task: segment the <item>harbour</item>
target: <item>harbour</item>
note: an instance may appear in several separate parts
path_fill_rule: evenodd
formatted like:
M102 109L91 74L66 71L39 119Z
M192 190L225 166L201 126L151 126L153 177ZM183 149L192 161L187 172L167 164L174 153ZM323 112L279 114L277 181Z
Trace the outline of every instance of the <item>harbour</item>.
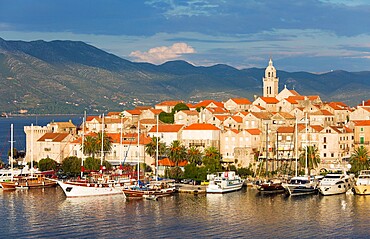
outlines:
M354 195L350 193L331 196L310 195L306 196L288 197L284 194L270 195L261 195L256 189L244 188L239 191L226 194L176 194L170 197L163 197L156 201L146 200L126 200L123 195L104 197L75 198L67 199L59 187L41 189L8 191L0 191L1 222L4 226L0 228L1 235L5 238L147 238L269 238L318 238L322 237L337 238L365 238L368 234L368 225L369 221L367 213L370 209L370 197Z

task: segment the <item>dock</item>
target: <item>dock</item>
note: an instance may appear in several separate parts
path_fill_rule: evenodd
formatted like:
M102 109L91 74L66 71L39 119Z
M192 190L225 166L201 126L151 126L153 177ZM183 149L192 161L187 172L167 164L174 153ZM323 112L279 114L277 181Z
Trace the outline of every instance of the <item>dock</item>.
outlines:
M178 184L178 193L198 194L205 194L206 192L206 186L200 185L194 185L182 184Z

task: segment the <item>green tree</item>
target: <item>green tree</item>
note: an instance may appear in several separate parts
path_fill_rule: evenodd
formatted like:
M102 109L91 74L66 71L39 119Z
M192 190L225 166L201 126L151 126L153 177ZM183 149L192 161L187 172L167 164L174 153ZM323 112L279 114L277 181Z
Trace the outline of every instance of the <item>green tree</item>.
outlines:
M214 147L210 147L205 149L203 160L203 164L205 167L207 171L207 173L214 173L222 170L222 169L220 161L220 154L217 148Z
M88 136L84 138L84 146L83 151L84 155L90 156L94 158L95 158L95 154L99 151L100 151L100 149L96 142L96 137Z
M56 161L50 158L45 158L41 159L38 163L38 167L40 171L56 170L57 169L57 165L58 165Z
M156 155L157 141L158 139L158 151L159 149L160 143L160 139L157 138L159 137L153 137L152 139L151 137L151 142L149 142L149 143L145 145L145 152L152 157L155 157ZM159 155L159 152L158 153Z
M201 151L197 147L193 146L187 150L187 159L189 163L192 163L196 165L201 165L202 163L202 159L203 155Z
M13 148L13 159L15 159L19 158L19 153L17 149L15 148ZM8 155L10 158L11 154L11 150L8 150Z
M307 153L307 161L308 175L310 175L311 168L312 169L317 168L319 163L320 163L320 157L318 151L318 149L314 146L307 146L307 148L304 148L304 149L300 155L299 158L300 167L306 167L306 151Z
M75 176L80 174L81 168L81 159L76 157L77 156L72 156L65 158L62 162L62 163L61 167L64 173L70 174Z
M84 161L84 166L85 170L90 171L99 171L100 169L100 163L101 163L100 159L91 157L87 157Z
M171 113L161 112L159 115L159 120L160 120L165 123L172 124L174 123L174 115Z
M361 147L356 148L352 154L350 158L351 170L351 172L353 172L357 174L360 170L366 170L370 168L369 153L369 151L363 146L359 146Z
M102 139L103 141L103 155L110 153L112 149L112 141L110 137L109 138L106 134L102 134L101 132L97 134L96 144L99 145L100 145L100 151L98 151L99 155L101 154L101 149Z
M168 150L168 154L169 160L175 163L175 168L178 168L173 172L179 172L179 170L178 164L186 160L186 149L182 144L181 146L181 142L177 140L176 140L172 142ZM177 174L176 176L176 180L178 178L179 174ZM181 172L181 169L180 170Z
M180 111L183 110L189 110L189 107L184 103L179 103L176 105L175 106L172 111L172 114L176 114L175 113Z

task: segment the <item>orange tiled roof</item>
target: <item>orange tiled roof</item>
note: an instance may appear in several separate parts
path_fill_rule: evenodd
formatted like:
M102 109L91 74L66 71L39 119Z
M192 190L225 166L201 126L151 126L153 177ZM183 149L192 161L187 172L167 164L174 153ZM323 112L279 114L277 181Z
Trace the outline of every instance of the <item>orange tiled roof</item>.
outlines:
M61 142L70 134L68 133L46 133L37 140L39 142L43 141L50 140L53 142Z
M230 99L236 103L236 104L241 105L251 104L251 102L246 98L232 98Z
M289 90L293 95L297 96L301 95L296 91L294 90Z
M289 126L284 126L280 127L277 129L278 133L294 133L295 129L295 127Z
M165 159L158 160L158 165L161 166L173 167L177 165L176 164L170 160L168 159L170 158L163 158ZM189 163L185 160L178 163L179 168L180 167L183 167L187 165Z
M353 121L355 125L356 126L370 126L370 120L355 120Z
M242 117L238 116L232 116L231 118L237 122L238 123L242 123L243 121Z
M310 127L316 131L317 132L321 132L324 128L322 126L318 125L312 125L308 126Z
M228 113L228 111L221 107L218 107L214 108L205 108L213 114L223 114Z
M184 125L180 124L163 124L158 126L158 132L161 132L161 133L166 132L178 132L182 129ZM153 133L157 132L157 127L156 125L152 127L149 132L152 133Z
M126 112L132 115L140 115L141 114L141 110L134 109L132 110L126 110Z
M140 111L147 110L154 108L150 106L137 106L133 109L138 110L142 110Z
M189 127L184 128L184 130L220 130L219 128L211 124L203 123L194 123L194 124L187 126Z
M223 108L224 106L224 104L220 102L212 100L206 100L202 101L198 103L195 105L193 105L197 108L198 107L206 107L210 105L212 103L216 105L218 107L219 107Z
M120 112L108 112L107 116L111 116L118 115L118 116L122 113Z
M165 112L161 109L156 109L150 108L152 109L149 109L153 114L158 115L163 112Z
M260 97L262 100L268 104L275 104L279 102L279 100L278 100L274 97Z
M230 116L226 115L215 115L214 117L221 121L224 121Z
M272 115L268 112L250 112L250 114L251 114L257 118L262 119L270 119Z
M252 135L260 135L261 134L261 130L256 128L254 129L246 129L246 131Z

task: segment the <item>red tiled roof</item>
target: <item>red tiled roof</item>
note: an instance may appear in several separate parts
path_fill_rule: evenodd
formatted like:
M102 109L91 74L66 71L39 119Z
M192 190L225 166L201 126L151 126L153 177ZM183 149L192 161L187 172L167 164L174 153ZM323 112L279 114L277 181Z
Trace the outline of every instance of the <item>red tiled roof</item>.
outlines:
M230 116L226 115L215 115L214 117L221 121L224 121Z
M200 123L196 123L191 125L190 125L187 127L183 129L186 130L220 130L219 128L211 124L203 123L204 124Z
M251 102L246 98L232 98L230 99L236 103L236 104L241 105L251 104Z
M161 109L151 109L153 108L149 109L153 114L158 115L164 111Z
M311 127L313 129L317 132L319 132L323 130L324 128L322 126L318 125L311 125L308 127Z
M182 129L184 125L180 124L163 124L158 126L158 132L178 132ZM149 132L152 133L153 133L157 132L157 127L156 125L152 127Z
M51 140L53 142L61 142L70 134L68 133L45 133L42 137L37 140L38 142L42 141Z
M120 112L108 112L107 116L111 116L118 115L118 116L122 113Z
M240 133L239 132L239 131L235 129L232 129L230 130L236 134Z
M284 126L280 127L277 129L278 133L294 133L295 129L295 127L289 126Z
M150 106L137 106L133 109L138 110L142 110L140 111L144 110L148 110L153 108Z
M218 107L214 108L207 108L207 111L208 109L211 113L216 114L223 114L228 113L228 111L221 107Z
M173 167L177 165L176 164L170 160L168 159L170 158L163 158L165 159L158 160L158 165L161 166ZM185 160L178 163L178 165L179 167L183 167L187 165L189 163ZM155 164L154 162L153 164Z
M202 101L198 103L195 105L193 105L197 108L198 107L206 107L210 105L212 103L219 107L223 108L224 106L224 104L220 102L212 100L206 100Z
M246 129L246 131L252 135L260 135L261 134L261 130L256 128L254 129Z
M297 96L301 95L299 93L294 90L289 90L293 95Z
M234 119L237 123L242 123L243 121L242 117L238 116L233 116L230 118Z
M353 121L355 125L356 126L370 126L370 120L355 120Z
M270 119L272 115L268 112L250 112L250 114L251 114L257 118L262 119Z
M274 97L260 97L262 100L268 104L275 104L279 102L279 100L278 100Z
M135 109L131 110L127 110L125 111L132 115L140 115L141 114L141 110L138 110Z

